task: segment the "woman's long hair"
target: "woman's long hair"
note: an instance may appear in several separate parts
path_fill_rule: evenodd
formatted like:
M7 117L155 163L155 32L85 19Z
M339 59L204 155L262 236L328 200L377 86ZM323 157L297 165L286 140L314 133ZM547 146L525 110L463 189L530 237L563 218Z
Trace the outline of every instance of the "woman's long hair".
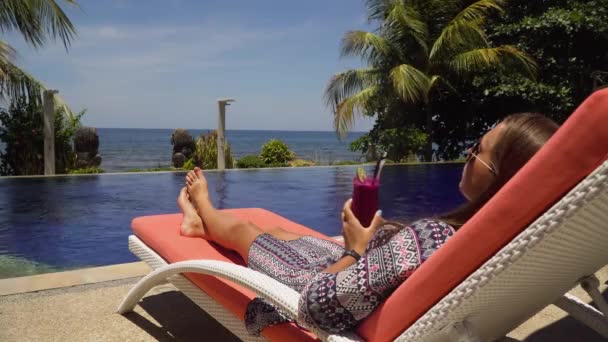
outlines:
M511 177L532 158L535 153L544 145L559 127L554 121L542 115L534 113L517 113L509 116L502 121L503 128L491 155L491 162L495 169L496 174L487 189L478 196L460 207L452 211L439 216L438 219L449 224L456 229L460 228L468 220L493 196L494 196Z

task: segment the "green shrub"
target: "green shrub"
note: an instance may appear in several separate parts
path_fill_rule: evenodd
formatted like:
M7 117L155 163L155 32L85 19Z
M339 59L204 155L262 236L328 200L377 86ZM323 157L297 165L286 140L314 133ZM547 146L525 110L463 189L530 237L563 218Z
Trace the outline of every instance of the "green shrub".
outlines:
M18 98L11 102L9 108L0 110L0 139L5 145L5 151L0 154L0 175L38 175L44 173L44 148L43 115L42 107L38 103L29 102L24 98ZM62 109L55 112L55 169L57 174L63 174L74 167L75 157L72 145L72 141L75 131L80 125L80 118L84 115L84 111L73 117L65 115Z
M265 167L265 164L263 160L257 155L247 155L237 160L236 164L237 168L261 168Z
M217 131L213 131L207 134L201 134L196 143L196 147L192 158L194 165L199 167L202 169L217 169ZM225 159L225 167L229 169L234 167L234 162L231 151L231 148L227 141L225 141L224 151Z
M79 169L69 170L68 174L97 174L106 172L102 169L98 167L90 167L86 168L81 168Z
M358 161L353 161L345 160L343 161L337 161L331 164L331 165L340 166L353 165L357 165L362 164L362 163Z
M421 130L413 126L405 126L397 128L374 129L368 133L363 135L355 140L350 144L350 150L354 152L358 151L366 155L367 160L371 161L375 161L381 152L384 151L388 154L388 158L395 161L408 160L417 160L416 155L422 154L427 140L427 134Z
M194 158L191 158L187 160L186 161L182 167L182 169L186 170L190 170L194 169L195 165L193 159Z
M301 167L316 166L316 163L313 161L300 159L296 159L289 163L289 166L294 167Z
M288 145L281 141L276 139L271 139L262 146L262 150L260 156L264 163L268 165L284 165L295 158L295 153L289 149Z

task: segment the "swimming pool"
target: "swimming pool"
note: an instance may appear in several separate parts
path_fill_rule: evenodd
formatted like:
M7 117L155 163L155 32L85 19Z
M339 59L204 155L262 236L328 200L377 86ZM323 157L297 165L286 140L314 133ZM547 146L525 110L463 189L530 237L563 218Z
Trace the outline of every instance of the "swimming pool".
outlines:
M130 233L130 221L137 216L177 212L176 196L183 185L185 172L174 173L97 175L39 178L0 178L0 278L136 261L127 247L127 238ZM251 207L263 207L328 235L339 235L341 226L339 214L344 201L350 197L355 166L287 169L237 170L206 173L213 203L220 208ZM390 165L383 170L380 198L384 218L400 217L409 220L443 212L463 202L457 187L462 168L459 164L439 165Z

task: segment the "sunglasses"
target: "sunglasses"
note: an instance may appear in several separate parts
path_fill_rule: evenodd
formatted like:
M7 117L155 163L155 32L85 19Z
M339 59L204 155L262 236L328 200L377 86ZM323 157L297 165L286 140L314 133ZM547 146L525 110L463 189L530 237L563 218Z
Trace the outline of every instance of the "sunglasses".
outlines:
M475 158L486 167L495 175L497 175L497 173L494 168L480 158L479 157L478 155L480 151L480 141L482 140L477 140L467 151L466 162L468 163L473 157Z

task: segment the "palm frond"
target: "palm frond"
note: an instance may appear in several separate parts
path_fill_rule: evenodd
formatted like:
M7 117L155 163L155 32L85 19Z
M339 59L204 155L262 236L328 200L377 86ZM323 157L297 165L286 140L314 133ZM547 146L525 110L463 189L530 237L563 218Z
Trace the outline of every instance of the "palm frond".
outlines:
M380 20L381 21L385 19L387 14L397 1L393 0L366 0L365 5L367 9L368 21Z
M437 75L435 75L431 77L431 81L429 87L429 93L433 90L437 88L440 84L444 87L451 91L458 94L458 90L444 77Z
M341 140L347 133L353 127L356 115L362 115L366 108L367 108L370 101L378 92L378 86L372 86L362 90L359 92L345 99L337 105L336 109L334 112L334 127Z
M468 6L461 11L454 17L453 21L459 21L463 20L467 21L485 19L491 11L503 12L503 6L506 1L504 0L481 0L473 3Z
M42 82L41 82L9 61L10 62L0 62L0 70L2 70L2 74L0 74L0 95L6 102L20 97L25 97L30 101L41 104L43 91L47 89ZM55 108L63 110L64 114L70 119L74 119L74 114L61 96L55 94L54 98L55 102Z
M426 74L413 66L405 63L394 68L390 72L390 77L392 81L394 89L402 100L408 103L413 103L421 101L427 102L428 98L428 92L430 88L431 80Z
M22 34L25 40L35 47L41 47L48 39L60 39L67 50L76 33L75 28L65 13L55 0L2 0L0 3L0 30L4 32L15 30ZM63 0L70 5L77 5L73 0Z
M389 42L382 37L373 33L364 31L349 31L344 37L342 41L342 47L341 56L359 56L368 61L372 62L391 55L391 47Z
M404 2L397 2L392 8L385 22L387 26L389 26L391 30L400 32L402 36L410 35L418 44L423 49L423 53L427 55L428 47L427 43L428 35L428 28L421 15L414 6L408 5Z
M54 39L59 38L65 47L69 47L71 41L74 37L76 33L76 29L71 22L56 0L29 0L32 10L36 11L42 28L46 31L46 35ZM76 3L72 0L62 0L71 5L76 5Z
M365 69L353 69L342 72L335 75L331 78L325 91L325 96L326 102L333 112L337 111L339 104L349 97L364 89L377 84L378 80L379 71L373 68L367 68Z
M475 48L484 48L490 46L486 34L481 28L479 24L481 19L468 21L464 20L454 22L444 27L440 34L433 44L429 55L429 59L434 62L456 54L460 52L469 50Z
M448 65L454 71L459 74L464 75L473 71L477 71L494 68L516 71L524 74L527 76L532 77L536 76L537 66L533 58L515 47L507 45L497 47L476 49L458 54L452 58Z
M430 59L434 60L475 48L485 48L490 46L486 34L481 28L486 19L488 14L492 11L503 11L502 6L506 0L480 0L474 2L460 11L453 18L442 30L431 49L430 55Z
M11 45L4 41L0 41L0 63L3 64L8 63L14 60L16 56L17 52L16 51ZM0 77L4 72L1 68L0 71Z

